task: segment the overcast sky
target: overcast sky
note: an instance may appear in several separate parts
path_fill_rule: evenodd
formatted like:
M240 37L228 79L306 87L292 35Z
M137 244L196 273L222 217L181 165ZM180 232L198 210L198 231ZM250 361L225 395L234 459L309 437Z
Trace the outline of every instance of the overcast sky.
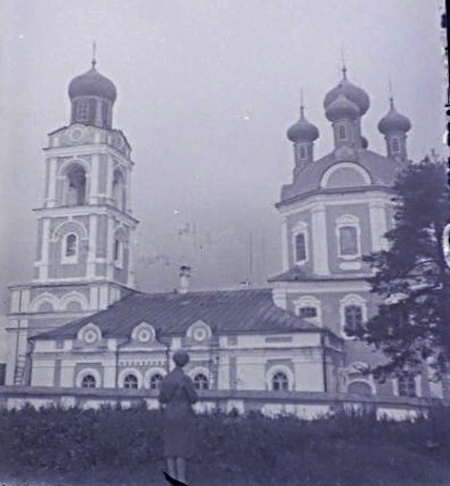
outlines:
M442 139L444 128L444 75L438 0L13 0L1 0L0 146L2 197L1 225L2 231L0 287L27 282L31 277L35 238L35 218L31 209L42 205L44 156L41 150L46 144L46 134L69 123L68 83L75 76L89 70L93 39L97 44L98 70L114 82L119 92L114 111L114 126L123 130L133 149L133 209L140 222L137 241L137 284L143 290L169 290L176 284L177 268L181 261L192 264L194 288L218 288L236 285L250 275L257 286L281 270L280 221L273 205L278 200L281 184L290 182L293 168L292 148L284 131L298 118L301 88L304 93L307 117L321 129L316 146L317 157L331 151L331 128L323 113L323 97L340 79L341 56L344 50L349 79L369 92L372 106L363 120L363 129L372 149L385 154L384 141L375 126L388 109L388 81L391 77L397 109L411 118L413 127L408 140L410 158L418 160L433 148L443 155ZM191 235L177 233L188 224ZM7 294L3 289L0 295L4 303Z

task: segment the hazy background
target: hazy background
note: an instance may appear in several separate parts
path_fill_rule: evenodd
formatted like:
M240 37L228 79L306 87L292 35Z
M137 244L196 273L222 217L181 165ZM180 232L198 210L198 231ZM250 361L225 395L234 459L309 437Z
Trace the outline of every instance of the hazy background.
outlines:
M171 290L176 284L179 262L192 264L194 288L219 288L237 285L249 277L257 287L281 270L280 227L274 204L278 199L281 184L290 182L293 166L292 148L285 136L286 129L298 118L301 88L304 92L308 119L318 125L321 135L315 148L318 157L332 149L331 128L324 115L322 102L326 93L340 81L341 45L344 49L350 80L367 90L372 106L362 122L371 149L385 153L384 141L375 126L388 109L388 80L391 76L397 109L410 117L413 127L408 140L410 158L420 159L433 148L444 155L444 72L438 2L430 0L1 0L0 95L1 226L0 281L1 314L6 313L7 285L30 281L35 243L35 219L31 209L41 205L43 190L44 148L47 133L69 123L68 82L90 68L92 40L98 44L98 70L114 82L119 92L114 112L114 126L123 130L133 148L133 214L141 221L137 236L137 282L140 290Z

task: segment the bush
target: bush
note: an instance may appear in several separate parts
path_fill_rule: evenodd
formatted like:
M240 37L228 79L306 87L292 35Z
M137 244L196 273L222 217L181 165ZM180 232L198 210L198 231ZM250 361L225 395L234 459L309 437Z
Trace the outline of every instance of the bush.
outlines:
M439 485L440 466L446 468L446 475L450 466L450 408L440 407L415 421L395 422L387 420L377 421L374 411L351 412L339 411L332 416L307 422L291 416L269 418L257 413L251 413L246 416L216 412L197 416L197 453L191 464L192 475L206 484L232 483L237 478L249 484L288 484L296 478L302 478L302 485L357 485L402 484L410 477L425 484ZM49 471L53 474L94 473L109 471L113 478L121 477L130 478L141 472L147 478L158 477L164 465L160 411L148 410L143 405L128 409L105 407L98 410L65 409L53 407L36 410L29 406L17 411L0 410L0 466L3 471Z

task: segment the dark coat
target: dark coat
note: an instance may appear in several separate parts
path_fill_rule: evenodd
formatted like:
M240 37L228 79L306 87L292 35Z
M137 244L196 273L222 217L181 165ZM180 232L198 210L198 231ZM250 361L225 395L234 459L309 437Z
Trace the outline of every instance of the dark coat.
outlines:
M163 407L164 452L166 457L174 458L175 457L185 458L193 455L195 440L194 422L195 414L191 405L197 401L197 395L191 378L184 374L181 368L177 367L167 375L164 378L161 385L159 400Z

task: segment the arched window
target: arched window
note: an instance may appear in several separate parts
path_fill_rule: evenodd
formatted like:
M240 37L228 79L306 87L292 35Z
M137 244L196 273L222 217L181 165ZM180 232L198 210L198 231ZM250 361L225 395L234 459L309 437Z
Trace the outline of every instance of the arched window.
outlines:
M393 154L394 153L398 153L400 150L399 142L397 138L393 138L391 145Z
M153 374L150 379L150 389L153 390L160 390L163 377L161 374L157 373L155 374Z
M307 259L306 246L306 236L304 232L296 234L295 239L295 259L297 263L305 262Z
M204 374L200 373L195 376L193 381L194 385L197 390L205 390L209 389L209 384L208 379Z
M137 389L138 387L138 380L136 376L132 374L129 374L125 376L124 381L124 388L131 389Z
M66 174L66 185L65 204L70 205L82 205L86 203L86 171L80 164L75 164L71 167L70 167Z
M344 125L340 125L338 129L338 136L339 140L345 140L347 139L346 128Z
M66 240L65 255L67 257L71 257L76 256L77 250L77 236L74 234L70 234L66 236Z
M119 210L125 210L125 204L126 206L125 197L125 182L123 174L121 171L116 169L113 175L113 197L114 203Z
M355 256L359 254L358 243L358 232L356 226L340 226L339 229L339 256Z
M282 372L276 372L272 378L272 390L277 391L287 391L289 388L289 382L286 374Z
M96 388L96 380L94 376L90 374L88 374L84 376L81 382L81 387L84 388Z
M363 314L362 307L358 305L347 305L344 309L344 317L345 321L344 326L344 332L351 335L353 331L354 332L362 325L363 321Z
M114 241L114 263L117 267L122 268L123 264L123 243L120 239L116 238Z
M415 377L412 375L404 375L398 378L398 395L402 397L417 397L417 390Z

